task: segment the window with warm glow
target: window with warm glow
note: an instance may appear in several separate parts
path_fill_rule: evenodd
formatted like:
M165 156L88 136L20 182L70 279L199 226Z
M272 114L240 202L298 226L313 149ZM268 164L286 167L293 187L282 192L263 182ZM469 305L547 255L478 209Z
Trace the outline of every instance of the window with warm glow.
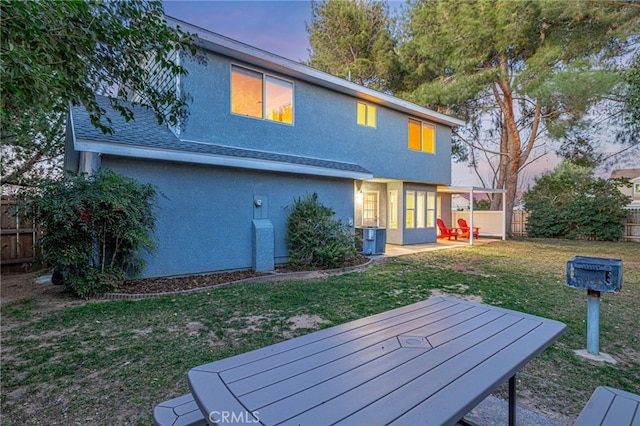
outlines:
M427 203L426 207L427 211L426 216L427 214L427 227L435 227L436 211L436 199L435 192L427 192Z
M357 102L357 124L359 125L376 128L376 106L366 104L361 102Z
M231 113L290 124L293 124L293 83L255 71L233 65L231 72Z
M425 228L425 192L417 192L416 218L416 228Z
M389 225L388 227L391 229L398 229L398 190L390 190L388 196L388 201L389 207L388 211Z
M413 119L408 119L408 148L412 150L421 151L431 153L435 153L435 127L434 125Z
M378 225L379 206L378 203L378 192L369 191L371 192L364 192L363 197L363 212L362 225L366 227L377 227Z
M415 228L415 191L407 191L405 199L405 228Z

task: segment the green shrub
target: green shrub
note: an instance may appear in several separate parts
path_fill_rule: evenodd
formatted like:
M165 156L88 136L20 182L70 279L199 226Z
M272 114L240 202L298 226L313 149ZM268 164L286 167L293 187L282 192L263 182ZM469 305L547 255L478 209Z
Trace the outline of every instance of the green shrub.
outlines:
M335 213L333 209L325 206L318 202L318 197L315 192L313 195L295 200L292 212L289 216L288 223L287 241L289 246L290 262L291 266L297 269L303 269L316 268L329 269L342 267L358 257L355 243L356 239L352 229L333 217Z
M529 211L527 226L528 235L534 237L562 237L571 239L586 238L601 240L614 240L621 237L623 229L622 221L628 214L624 207L630 202L630 198L621 193L618 187L626 183L618 179L608 180L593 177L591 169L565 161L552 172L539 178L534 187L524 195L525 209Z
M154 251L155 245L151 235L155 227L154 207L156 198L156 190L150 184L141 184L132 179L106 169L89 176L69 174L58 180L48 180L38 188L21 194L19 208L28 217L33 217L43 228L43 236L37 246L42 261L55 266L64 276L64 282L77 296L86 297L96 293L116 289L126 276L138 276L146 263L137 256L140 250Z

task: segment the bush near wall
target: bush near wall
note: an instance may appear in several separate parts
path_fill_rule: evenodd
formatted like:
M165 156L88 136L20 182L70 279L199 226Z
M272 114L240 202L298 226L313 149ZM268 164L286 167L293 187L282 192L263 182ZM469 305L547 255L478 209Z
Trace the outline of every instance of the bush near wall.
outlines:
M289 246L290 264L294 269L307 269L311 268L330 269L342 267L359 256L356 247L356 238L352 230L341 221L333 218L335 213L333 209L322 205L318 200L318 195L314 193L303 198L298 198L294 203L292 212L288 219L287 241Z
M116 289L125 278L138 275L146 264L138 255L140 250L154 251L155 243L151 236L155 227L155 210L156 192L152 185L144 184L106 169L91 175L65 175L62 179L45 181L39 188L21 193L17 212L32 218L42 226L43 234L37 248L43 262L52 265L56 265L56 272L64 274L64 282L77 296L86 297L96 293Z

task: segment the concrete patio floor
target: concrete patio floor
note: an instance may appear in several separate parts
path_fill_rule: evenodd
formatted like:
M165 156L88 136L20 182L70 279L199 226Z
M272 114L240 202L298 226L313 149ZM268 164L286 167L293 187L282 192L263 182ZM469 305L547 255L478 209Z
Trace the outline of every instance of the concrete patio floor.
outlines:
M470 247L469 240L463 239L457 241L453 240L440 239L435 243L407 245L385 244L385 253L381 256L392 257L429 251L457 248ZM474 239L473 246L478 246L500 241L503 240L496 238L481 238L479 239Z

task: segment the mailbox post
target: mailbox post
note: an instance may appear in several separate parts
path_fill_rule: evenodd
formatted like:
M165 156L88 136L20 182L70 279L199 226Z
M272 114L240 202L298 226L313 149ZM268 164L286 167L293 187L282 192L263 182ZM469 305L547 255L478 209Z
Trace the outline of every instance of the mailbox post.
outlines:
M579 289L586 289L588 297L587 316L587 352L592 355L599 355L599 324L600 292L616 292L620 290L622 285L622 260L583 256L576 256L567 263L567 286Z

